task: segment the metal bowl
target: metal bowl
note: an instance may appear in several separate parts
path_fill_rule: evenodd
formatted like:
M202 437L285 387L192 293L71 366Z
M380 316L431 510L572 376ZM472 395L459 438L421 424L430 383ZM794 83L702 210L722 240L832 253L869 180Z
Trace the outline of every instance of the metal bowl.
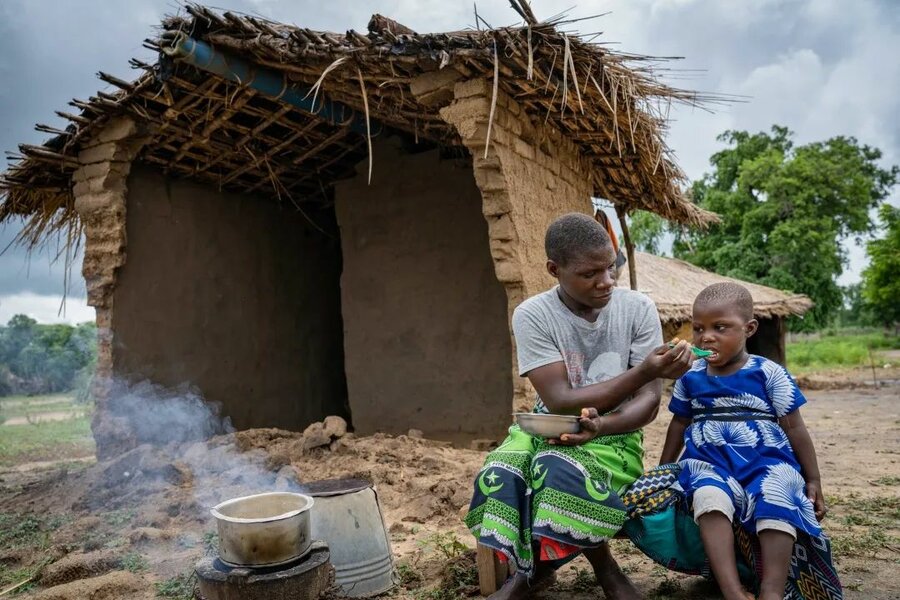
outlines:
M281 565L299 558L308 551L311 543L310 528L310 511L314 502L312 497L302 494L282 492L270 492L232 499L215 506L210 512L216 518L221 560L228 565L257 567Z
M520 428L530 434L546 438L557 438L566 433L578 433L581 428L578 416L552 414L530 413L513 413Z

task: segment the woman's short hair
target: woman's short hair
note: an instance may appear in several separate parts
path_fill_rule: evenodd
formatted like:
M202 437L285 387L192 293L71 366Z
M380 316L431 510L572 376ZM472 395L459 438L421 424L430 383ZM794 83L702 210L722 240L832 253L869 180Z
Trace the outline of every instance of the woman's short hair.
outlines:
M569 213L558 218L548 227L545 238L545 249L548 259L560 265L564 265L574 258L590 252L611 247L612 243L604 227L593 218L587 215L579 213Z

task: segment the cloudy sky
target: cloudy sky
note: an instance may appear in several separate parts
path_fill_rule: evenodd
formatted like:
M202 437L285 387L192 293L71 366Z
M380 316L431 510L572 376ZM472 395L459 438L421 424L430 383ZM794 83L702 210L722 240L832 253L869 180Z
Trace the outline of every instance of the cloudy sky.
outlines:
M900 11L895 0L659 0L531 0L538 18L546 18L565 11L572 17L610 14L570 26L584 34L603 33L598 39L634 53L685 57L675 66L690 72L670 81L683 87L748 96L747 102L720 109L714 114L688 109L673 109L669 142L689 177L699 177L708 169L708 157L719 148L715 135L727 129L766 130L775 122L794 129L799 144L840 134L853 136L884 151L884 164L900 164ZM154 59L140 44L164 14L178 11L178 3L167 0L1 0L0 11L0 150L14 150L18 142L40 143L44 136L31 128L35 122L60 125L52 111L65 108L69 98L86 98L102 87L94 75L99 69L129 79L128 57ZM462 29L475 24L471 2L438 0L333 0L324 3L305 0L216 0L218 5L316 29L343 31L351 28L364 31L371 13L388 15L420 32ZM84 304L84 286L76 264L69 290L64 290L64 262L51 251L29 257L15 247L0 255L0 324L13 314L25 312L40 320L78 322L92 318L92 310ZM517 17L505 0L478 0L478 13L493 26L513 24ZM862 249L850 247L850 265L841 283L857 280L864 256ZM0 248L5 248L15 234L14 225L0 229ZM64 314L59 314L64 291L68 296ZM900 205L897 193L890 202Z

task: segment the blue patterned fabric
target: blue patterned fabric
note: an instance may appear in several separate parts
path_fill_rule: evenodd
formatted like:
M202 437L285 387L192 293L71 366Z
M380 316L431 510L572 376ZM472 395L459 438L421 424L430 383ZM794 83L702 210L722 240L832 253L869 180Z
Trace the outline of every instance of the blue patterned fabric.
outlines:
M751 355L745 365L735 373L725 376L708 376L706 361L701 359L676 384L668 409L673 413L693 420L685 432L685 449L679 461L682 470L677 483L690 501L694 491L703 486L715 486L730 496L735 508L735 517L749 533L756 533L756 520L773 519L789 523L798 530L815 537L823 535L811 502L806 496L804 479L788 439L777 421L805 404L806 400L791 377L781 365L762 357Z
M702 543L699 527L695 523L687 499L679 489L678 478L683 470L677 463L660 465L648 470L621 496L630 517L623 529L638 548L655 561L668 569L684 573L712 577L709 562ZM843 600L843 593L841 584L833 563L830 542L826 536L815 537L799 531L792 553L783 600ZM737 520L734 526L736 561L740 578L749 589L758 590L762 577L762 557L758 536L747 532Z

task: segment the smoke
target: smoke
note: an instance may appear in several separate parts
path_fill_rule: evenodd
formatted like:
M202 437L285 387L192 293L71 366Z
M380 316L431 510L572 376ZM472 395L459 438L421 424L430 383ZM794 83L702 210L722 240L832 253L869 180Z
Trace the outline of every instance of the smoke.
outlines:
M172 516L183 516L207 522L212 520L208 512L211 507L225 500L240 496L273 491L300 491L296 470L288 464L289 460L276 461L260 446L266 443L252 440L252 432L236 433L228 417L222 415L221 404L206 401L196 389L189 386L168 388L146 381L134 384L117 380L112 387L107 408L107 427L121 428L120 439L130 439L132 448L98 465L103 471L92 487L90 505L107 508L138 503L162 493L171 500L174 485L178 499L168 509ZM275 430L259 430L276 436L302 436L288 432L271 433Z
M117 379L112 385L108 410L115 416L124 418L139 443L164 444L175 442L206 440L215 435L234 432L230 419L221 415L221 404L205 401L197 389L185 384L174 388L168 388L146 381L133 384Z

